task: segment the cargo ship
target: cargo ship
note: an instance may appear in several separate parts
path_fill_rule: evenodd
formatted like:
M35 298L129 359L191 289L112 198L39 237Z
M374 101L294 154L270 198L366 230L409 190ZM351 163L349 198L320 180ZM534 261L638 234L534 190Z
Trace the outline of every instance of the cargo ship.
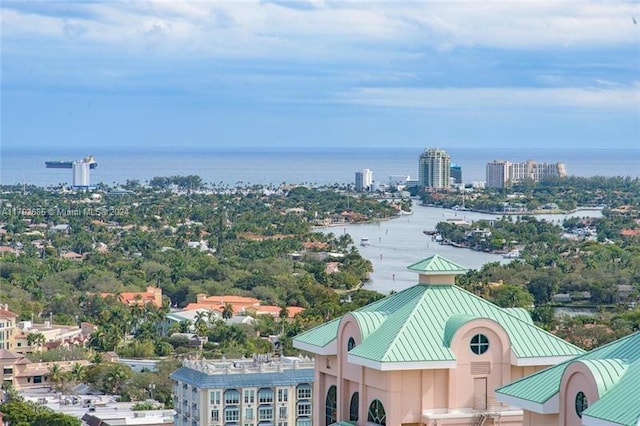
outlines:
M73 166L73 161L69 160L59 160L55 161L45 161L46 168L58 168L71 169ZM95 169L98 164L92 155L85 157L82 161L90 164L90 169Z

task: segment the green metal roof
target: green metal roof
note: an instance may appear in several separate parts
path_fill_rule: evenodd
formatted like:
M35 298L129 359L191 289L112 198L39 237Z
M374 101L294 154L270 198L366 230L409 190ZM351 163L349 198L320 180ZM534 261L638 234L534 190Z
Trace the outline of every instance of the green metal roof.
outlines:
M590 402L590 407L582 414L623 425L636 425L640 414L640 349L640 331L593 350L573 359L541 371L513 382L496 390L496 393L505 395L527 401L543 404L559 392L561 379L567 366L574 362L581 362L590 369L596 381L600 397L598 401Z
M527 310L523 308L504 308L505 311L517 317L521 320L525 322L529 323L533 325L534 324L533 320L531 316Z
M380 312L375 312L357 311L351 313L357 321L361 331L361 335L362 339L365 339L383 323L387 317L387 315Z
M450 317L447 321L445 325L443 337L443 342L446 347L450 347L451 342L457 330L468 322L477 319L478 317L477 315L465 314L458 314Z
M588 367L594 377L600 397L602 397L607 391L611 389L625 372L628 366L626 362L615 359L594 359L592 360L586 359L578 361Z
M590 417L610 422L616 424L628 426L635 426L639 424L640 420L640 361L635 361L627 370L618 381L604 396L600 395L600 399L590 405L583 413L583 418Z
M461 266L436 254L434 255L407 267L410 270L431 275L440 275L463 274L467 272L467 269Z
M517 315L454 285L427 285L421 284L407 289L366 306L353 313L359 323L366 318L369 322L363 331L368 335L360 344L350 351L350 355L382 363L440 361L454 361L455 357L445 341L450 339L465 318L460 315L471 315L475 318L487 318L495 321L504 327L510 337L512 350L517 358L529 358L580 355L583 351L522 319ZM335 320L297 336L294 341L305 343L320 348L324 347L337 337L337 322ZM447 326L448 321L455 316L460 316L455 320ZM377 313L376 317L369 314L362 317L361 313Z
M319 347L326 347L331 341L336 340L340 317L329 322L322 324L311 329L306 332L296 336L294 340L304 343Z

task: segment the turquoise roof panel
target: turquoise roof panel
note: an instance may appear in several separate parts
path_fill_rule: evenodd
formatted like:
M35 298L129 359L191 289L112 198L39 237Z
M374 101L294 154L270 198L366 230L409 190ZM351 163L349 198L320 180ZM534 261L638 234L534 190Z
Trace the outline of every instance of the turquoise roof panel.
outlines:
M295 337L295 340L304 343L319 347L325 347L332 341L336 339L340 318L338 318L315 327Z
M361 336L363 340L365 339L383 323L387 317L386 313L378 312L374 312L356 311L351 313L354 317L358 323L361 332Z
M627 362L615 359L585 359L579 361L583 364L591 371L597 384L599 396L601 397L616 384L619 379L625 372L628 366Z
M468 322L474 320L478 318L478 316L467 314L457 314L459 315L454 315L449 318L446 323L445 326L443 338L443 342L446 347L450 347L451 342L457 330Z
M522 314L515 311L503 309L490 302L454 285L432 285L420 284L375 302L358 310L353 313L357 320L366 322L363 334L368 335L359 345L350 351L350 355L382 363L445 361L455 361L455 357L446 342L463 317L459 317L447 325L452 316L471 315L475 318L489 318L504 327L509 336L513 353L519 358L530 358L582 355L582 350L539 328L524 320ZM338 319L315 328L296 337L295 341L313 345L320 348L325 346L337 337Z
M505 311L510 314L517 317L518 318L522 321L526 322L532 325L534 324L533 320L528 310L527 310L523 308L504 308Z
M603 396L598 400L591 404L583 414L583 418L588 417L596 418L602 420L615 424L630 426L638 426L640 419L640 361L635 361L626 371L615 385Z
M640 387L640 377L633 379L626 379L632 370L637 371L636 367L640 360L640 331L586 353L573 359L520 379L500 388L496 389L496 393L505 395L527 401L543 404L559 392L562 376L567 366L573 362L583 362L593 373L598 382L598 389L605 389L604 399L609 400L609 394L614 392L618 393L619 386L624 383L628 393L633 391L633 384L637 385L635 393L640 395L637 391ZM635 406L640 408L640 400ZM605 411L601 407L598 411Z
M436 254L434 255L407 267L407 269L429 275L440 275L463 274L467 272L467 269L460 265L442 257Z

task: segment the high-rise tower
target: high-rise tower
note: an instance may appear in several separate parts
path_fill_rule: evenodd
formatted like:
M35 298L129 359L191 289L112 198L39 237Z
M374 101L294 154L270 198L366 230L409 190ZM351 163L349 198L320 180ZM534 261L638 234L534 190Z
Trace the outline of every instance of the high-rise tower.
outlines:
M355 187L356 191L362 191L370 189L373 182L373 172L369 169L363 169L362 171L358 171L355 175Z
M486 164L486 188L504 188L508 186L510 182L510 176L511 164L509 161L499 160L494 160L491 162Z
M440 188L444 188L449 187L451 160L449 154L444 150L437 148L428 148L419 156L419 183L421 187Z

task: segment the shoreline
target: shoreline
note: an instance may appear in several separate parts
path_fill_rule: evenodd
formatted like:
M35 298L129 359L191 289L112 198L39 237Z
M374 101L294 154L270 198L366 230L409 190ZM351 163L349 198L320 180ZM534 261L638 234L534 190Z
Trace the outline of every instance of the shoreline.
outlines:
M458 212L470 212L490 215L495 216L528 216L551 215L567 215L574 214L581 211L602 211L606 206L590 207L587 206L583 207L577 207L571 210L538 210L523 212L499 212L468 208L460 209L449 208L431 204L418 204L422 207L427 207L436 208Z

